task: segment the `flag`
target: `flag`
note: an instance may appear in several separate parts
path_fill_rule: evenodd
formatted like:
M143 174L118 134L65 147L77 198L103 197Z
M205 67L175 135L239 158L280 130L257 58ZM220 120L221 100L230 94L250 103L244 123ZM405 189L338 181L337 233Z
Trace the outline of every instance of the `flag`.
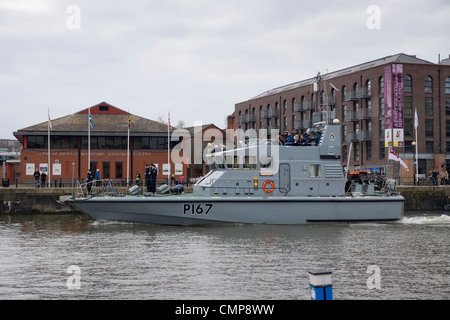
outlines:
M90 108L89 111L89 122L92 129L94 128L94 126L92 120L91 113L90 112Z
M48 121L49 129L52 130L52 124L49 112L49 109L48 112Z
M330 84L332 87L333 88L337 91L341 91L335 87L331 82Z
M128 118L128 126L130 129L131 125L131 116L129 113Z
M389 160L393 160L400 163L405 169L405 170L409 171L409 170L406 164L395 152L392 148L393 147L390 147L389 156Z
M173 130L172 129L170 121L170 112L168 112L168 120L169 130Z
M418 126L418 122L417 109L415 109L415 113L414 124L416 130Z

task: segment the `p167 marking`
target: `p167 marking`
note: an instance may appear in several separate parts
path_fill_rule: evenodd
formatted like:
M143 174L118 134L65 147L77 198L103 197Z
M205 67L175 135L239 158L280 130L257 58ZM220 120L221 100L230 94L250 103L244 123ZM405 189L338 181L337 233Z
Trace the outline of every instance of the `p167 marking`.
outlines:
M213 206L213 204L207 203L203 204L199 203L201 204L184 204L183 207L183 214L208 214L211 210Z

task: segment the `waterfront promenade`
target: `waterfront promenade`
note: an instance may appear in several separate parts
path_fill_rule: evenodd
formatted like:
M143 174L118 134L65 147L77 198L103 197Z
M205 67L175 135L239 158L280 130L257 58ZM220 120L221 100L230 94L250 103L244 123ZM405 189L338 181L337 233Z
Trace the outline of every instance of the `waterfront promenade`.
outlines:
M7 187L0 187L0 214L21 214L44 213L62 213L77 212L77 210L68 204L61 201L72 195L77 195L79 189L70 187L36 188L29 185L14 185ZM398 186L398 192L405 197L405 210L443 210L445 205L450 202L450 186L417 186L410 185L406 186ZM121 186L115 186L114 191L118 194L127 194L128 187ZM185 192L192 192L192 186L185 187Z

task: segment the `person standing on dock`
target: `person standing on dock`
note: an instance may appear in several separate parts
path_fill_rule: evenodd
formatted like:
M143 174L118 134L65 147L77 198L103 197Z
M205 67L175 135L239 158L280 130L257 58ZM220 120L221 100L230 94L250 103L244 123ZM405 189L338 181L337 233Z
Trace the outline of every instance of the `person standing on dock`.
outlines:
M44 188L45 186L46 181L46 177L47 175L45 171L43 171L41 175L41 187Z
M156 180L158 171L157 170L156 166L153 164L151 164L150 167L150 188L149 192L152 193L156 193Z
M90 169L88 169L87 174L86 180L87 184L88 195L91 195L92 193L92 182L94 178L93 179L93 175Z
M145 184L147 188L147 192L150 192L150 168L147 163L145 166L145 170L144 174Z
M34 175L35 179L35 187L36 189L39 185L40 176L40 172L37 170L36 170L33 175Z

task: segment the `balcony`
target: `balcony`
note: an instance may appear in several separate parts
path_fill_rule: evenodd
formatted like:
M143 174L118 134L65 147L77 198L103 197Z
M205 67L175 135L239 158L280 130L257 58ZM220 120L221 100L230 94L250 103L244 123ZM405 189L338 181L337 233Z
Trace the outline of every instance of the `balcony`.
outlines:
M300 107L302 111L303 110L304 111L313 109L314 107L312 102L307 100L305 100L301 103Z
M335 96L327 96L322 98L323 102L322 100L321 106L335 106L336 104L336 100Z
M294 102L293 106L293 110L294 112L298 112L303 111L302 107L300 106L302 105L297 102Z
M260 118L262 119L266 119L270 118L269 113L267 110L263 110L262 112L261 110Z
M256 118L255 114L246 114L245 117L246 122L253 122L257 119Z
M344 93L344 101L354 101L359 99L370 98L371 96L371 89L369 88L359 88L357 89L352 91L348 91Z
M358 120L369 119L371 118L371 110L369 109L360 109L356 111L356 116Z
M344 142L357 142L359 141L358 134L355 132L349 132L344 134Z
M347 111L344 116L344 120L342 121L347 122L352 122L357 121L359 120L357 116L357 112L349 111Z
M270 118L278 118L280 113L279 110L280 109L269 109L268 116Z
M365 131L361 131L357 132L357 135L358 141L371 141L372 139L372 134L371 130L367 130Z

